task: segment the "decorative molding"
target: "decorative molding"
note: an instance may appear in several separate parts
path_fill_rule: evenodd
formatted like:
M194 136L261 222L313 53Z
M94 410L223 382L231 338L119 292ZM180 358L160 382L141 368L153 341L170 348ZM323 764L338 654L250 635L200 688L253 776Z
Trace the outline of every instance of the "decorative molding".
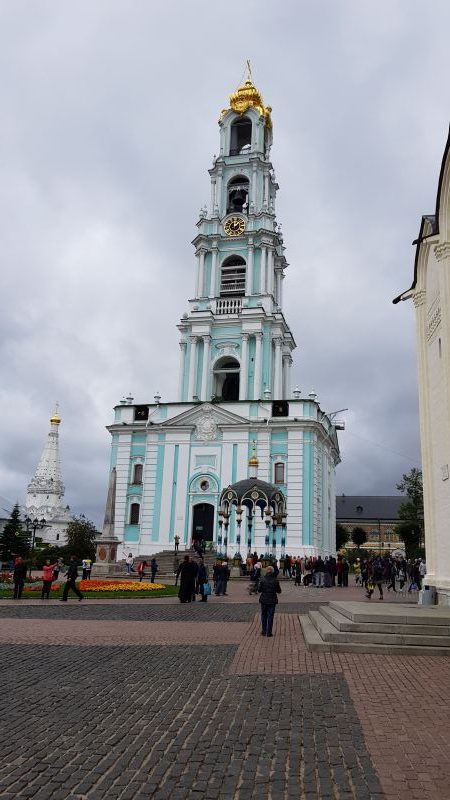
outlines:
M419 308L421 306L425 303L426 295L426 291L424 290L420 290L413 293L412 297L415 308Z
M206 408L203 412L196 425L195 438L200 441L212 441L217 438L218 426L214 420L212 411L210 408Z
M438 294L427 313L427 328L426 335L428 342L432 341L438 329L441 322L441 311L440 298L439 294Z
M450 242L444 242L439 244L434 247L434 252L437 260L442 261L450 257Z

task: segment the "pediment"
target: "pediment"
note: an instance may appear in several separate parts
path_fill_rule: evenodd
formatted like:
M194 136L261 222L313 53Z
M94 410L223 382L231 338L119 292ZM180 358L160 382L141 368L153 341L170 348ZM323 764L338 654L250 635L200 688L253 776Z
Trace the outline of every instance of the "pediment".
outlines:
M229 411L218 405L209 403L202 403L160 424L160 427L166 428L183 426L196 427L207 434L209 426L213 431L213 425L217 428L222 426L239 425L249 425L249 419L241 416Z

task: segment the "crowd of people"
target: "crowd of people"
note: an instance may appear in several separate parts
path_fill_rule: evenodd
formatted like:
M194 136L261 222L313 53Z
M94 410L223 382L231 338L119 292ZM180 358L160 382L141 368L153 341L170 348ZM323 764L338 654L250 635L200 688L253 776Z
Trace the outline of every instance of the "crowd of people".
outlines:
M230 576L230 571L228 562L217 559L214 564L212 571L213 588L209 581L209 570L203 559L203 555L197 553L198 559L193 558L187 553L177 568L176 574L175 585L179 585L179 589L178 596L181 603L189 603L195 601L198 594L203 602L207 602L207 598L213 591L216 596L226 596L228 583Z

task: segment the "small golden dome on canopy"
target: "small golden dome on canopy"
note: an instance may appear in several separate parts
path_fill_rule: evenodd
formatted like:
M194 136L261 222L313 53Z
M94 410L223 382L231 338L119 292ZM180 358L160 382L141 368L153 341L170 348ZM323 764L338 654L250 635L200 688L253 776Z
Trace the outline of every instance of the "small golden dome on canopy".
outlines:
M261 94L252 81L249 75L244 84L239 87L234 93L230 95L230 106L222 111L221 118L229 111L231 110L239 114L244 114L249 108L253 107L258 111L260 115L264 117L268 127L272 127L271 114L272 108L265 105Z
M253 450L251 458L249 460L248 465L251 466L259 466L259 461L256 455L256 443L254 440L252 446Z

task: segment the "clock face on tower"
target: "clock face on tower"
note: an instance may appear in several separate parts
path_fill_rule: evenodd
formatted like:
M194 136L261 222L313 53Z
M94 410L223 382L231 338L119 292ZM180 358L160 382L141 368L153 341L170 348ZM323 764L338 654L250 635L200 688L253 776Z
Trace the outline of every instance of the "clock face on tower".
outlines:
M245 230L246 226L246 222L242 217L238 216L230 216L227 220L224 225L224 230L227 236L239 236L243 234Z

